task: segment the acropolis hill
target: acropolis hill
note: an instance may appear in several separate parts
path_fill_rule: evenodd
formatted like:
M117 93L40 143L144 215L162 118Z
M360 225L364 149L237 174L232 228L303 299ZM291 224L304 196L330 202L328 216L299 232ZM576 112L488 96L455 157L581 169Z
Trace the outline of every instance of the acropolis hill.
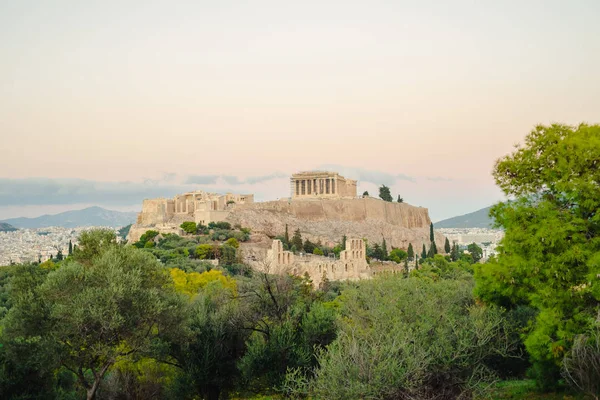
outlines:
M224 221L250 228L254 237L252 242L261 242L260 235L271 237L283 234L287 223L290 232L300 229L302 237L332 245L339 241L342 236L367 239L371 243L381 243L384 237L389 247L406 249L410 242L418 252L424 242L429 249L429 226L431 221L426 208L412 206L405 203L387 202L376 198L357 196L356 181L347 179L334 172L312 171L294 174L290 180L291 197L276 201L254 202L253 195L213 194L199 191L178 195L171 199L160 199L144 200L143 207L136 224L130 229L129 242L137 241L142 234L150 229L165 233L181 233L180 224L186 221L200 222L204 224L211 222ZM437 249L443 248L445 238L440 234L435 234ZM264 240L265 246L271 246L270 241Z

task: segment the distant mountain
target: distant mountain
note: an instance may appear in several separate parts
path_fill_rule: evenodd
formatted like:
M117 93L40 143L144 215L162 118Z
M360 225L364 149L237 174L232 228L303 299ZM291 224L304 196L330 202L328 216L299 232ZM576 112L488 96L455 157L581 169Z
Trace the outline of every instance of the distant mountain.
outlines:
M450 218L434 223L435 228L492 228L493 220L489 216L490 207L487 207L480 210L467 214Z
M95 206L79 210L69 211L53 215L45 215L35 218L25 218L25 217L9 219L0 222L6 223L18 228L40 228L54 226L69 228L80 226L97 226L120 227L128 225L136 221L137 212L122 212L104 209L100 207Z
M7 223L1 222L0 223L0 232L4 232L15 231L18 229L13 226Z

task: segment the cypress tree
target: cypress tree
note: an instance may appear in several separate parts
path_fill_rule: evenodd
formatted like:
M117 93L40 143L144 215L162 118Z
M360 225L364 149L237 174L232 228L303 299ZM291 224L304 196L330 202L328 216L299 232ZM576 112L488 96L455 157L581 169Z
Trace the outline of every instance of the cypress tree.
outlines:
M284 238L285 244L289 246L290 241L288 229L288 225L286 223L285 227L285 231Z
M73 241L69 240L68 251L68 255L71 256L73 252L73 247L72 242Z
M388 255L387 246L385 238L383 238L382 247L381 245L383 256L383 260L387 260L388 259Z
M341 250L346 250L346 243L347 239L346 235L343 235L341 246Z
M409 258L405 258L404 263L404 272L407 277L408 277L409 270L408 259Z
M425 244L423 243L422 251L421 256L422 260L423 259L427 258L427 252Z
M408 257L407 258L412 261L414 257L415 256L414 251L412 244L413 243L409 243L409 246L407 252Z
M397 201L399 203L403 203L403 198L399 195L398 194Z
M434 231L433 224L431 221L430 226L430 242L434 242Z
M428 257L433 258L437 253L437 248L435 242L432 242L428 253Z
M451 250L450 244L448 238L446 238L444 248L446 254L450 254Z
M296 251L303 251L303 243L300 231L298 228L294 233L291 243L292 243L292 248L295 247L296 249Z

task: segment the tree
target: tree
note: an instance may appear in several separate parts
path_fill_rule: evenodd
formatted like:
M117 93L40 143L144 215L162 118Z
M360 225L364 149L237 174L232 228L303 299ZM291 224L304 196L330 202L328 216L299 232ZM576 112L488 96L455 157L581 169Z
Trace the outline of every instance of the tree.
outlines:
M78 240L79 244L73 253L73 259L81 263L90 264L94 258L102 254L102 252L117 244L115 232L110 229L92 229L94 230L85 231L81 233ZM156 233L157 236L159 232L153 231L147 231L145 235Z
M382 200L390 202L394 201L393 200L390 190L390 188L385 185L382 185L379 189L379 196Z
M451 250L450 244L448 239L446 236L444 248L446 254L450 254Z
M87 264L69 260L59 268L49 273L46 279L39 287L39 303L46 311L40 315L30 315L18 306L10 311L25 317L17 323L10 323L9 334L19 333L25 336L25 340L38 340L52 344L52 348L56 353L56 367L60 366L72 372L86 392L88 400L94 399L98 388L108 370L117 360L131 358L134 354L149 351L153 336L164 329L178 325L181 320L181 299L174 291L171 279L159 261L150 254L132 247L111 246L110 244Z
M318 255L323 256L324 254L322 250L318 247L315 247L313 251L314 256L315 255Z
M434 242L435 240L433 224L431 221L430 226L430 242Z
M384 260L387 260L388 258L388 253L387 246L385 238L383 238L381 249L382 250L383 258L380 259Z
M429 250L428 255L429 258L433 258L437 253L437 247L435 241L431 242L431 245Z
M288 247L290 245L290 241L288 229L288 225L286 223L285 228L284 241L284 245L285 243Z
M197 258L202 259L207 259L212 258L214 257L213 246L214 245L208 244L201 244L196 247L195 254Z
M600 254L598 250L600 227L598 212L600 208L600 125L580 125L576 127L555 124L550 126L536 126L526 138L524 145L518 146L515 151L496 162L493 173L496 182L507 197L513 199L493 206L490 212L498 227L504 228L505 235L497 249L495 260L475 267L476 293L485 302L501 304L510 310L525 305L538 311L529 329L524 332L524 343L533 362L538 384L555 384L560 376L560 363L571 348L577 335L587 333L597 319L597 306L600 299L600 280L595 278L600 274Z
M346 246L347 236L345 235L343 235L342 239L341 248L342 250L346 250Z
M473 243L469 244L467 248L473 260L473 263L478 263L481 259L483 255L483 252L481 248L477 244Z
M57 261L62 261L64 258L62 251L62 250L59 249L56 256Z
M413 243L409 243L408 250L407 249L407 254L408 260L412 261L414 259L415 255L414 250L412 244Z
M369 195L368 191L364 191L363 193L363 197L369 197Z
M452 248L450 256L452 261L458 261L458 260L460 257L460 252L459 245L455 242L454 241Z
M292 247L295 247L296 251L303 251L303 243L301 234L299 229L296 229L293 236L291 241Z
M305 252L311 254L315 253L314 252L315 246L309 239L306 239L303 246Z
M68 249L68 256L71 256L73 253L73 247L72 242L73 241L69 240Z
M423 259L427 258L427 252L425 244L423 243L422 251L421 256L422 260Z
M403 203L404 200L403 199L400 195L398 195L397 200L398 203Z
M398 249L393 249L390 253L388 259L395 262L400 263L404 260L408 259L408 254L404 250Z
M197 226L195 222L191 221L185 221L187 222L183 222L180 226L185 233L190 234L195 234L197 231Z
M236 249L238 249L240 245L237 239L233 237L231 238L229 238L225 243L225 244L230 246Z

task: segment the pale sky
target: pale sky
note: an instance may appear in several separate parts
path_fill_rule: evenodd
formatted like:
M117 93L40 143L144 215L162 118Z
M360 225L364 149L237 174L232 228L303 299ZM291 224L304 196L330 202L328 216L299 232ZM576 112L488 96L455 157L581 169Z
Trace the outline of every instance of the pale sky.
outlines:
M330 166L359 181L359 191L374 191L384 182L411 204L428 207L433 221L477 210L503 199L490 174L495 160L511 151L537 123L600 123L600 0L549 1L223 1L0 1L0 218L31 216L95 204L115 209L140 209L142 198L158 195L171 196L188 188L256 193L261 201L288 196L290 173Z

